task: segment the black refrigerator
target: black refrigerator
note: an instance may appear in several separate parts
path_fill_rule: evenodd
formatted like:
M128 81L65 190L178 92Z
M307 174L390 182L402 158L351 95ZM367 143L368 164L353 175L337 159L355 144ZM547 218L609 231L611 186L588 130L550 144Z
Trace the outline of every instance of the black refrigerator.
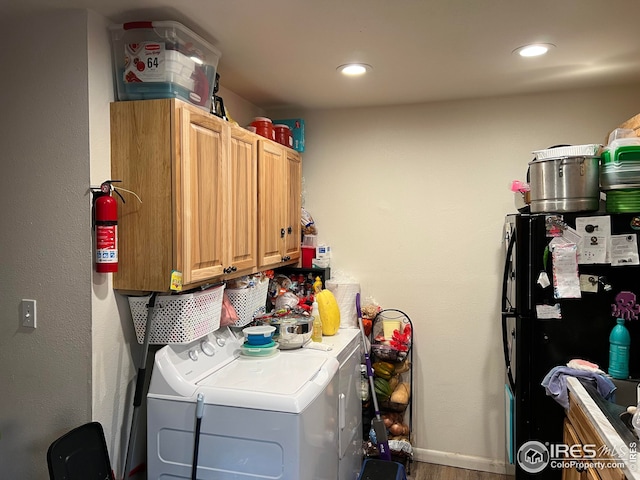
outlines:
M504 242L504 276L502 288L502 327L503 347L506 366L505 396L507 413L507 445L510 461L515 464L517 479L561 479L561 470L548 468L538 473L526 473L517 462L517 450L527 442L534 440L543 443L562 443L565 409L546 393L541 383L549 371L556 366L565 366L571 359L582 359L598 364L606 373L609 361L609 336L618 316L628 319L626 326L631 335L629 373L632 378L640 378L640 321L636 320L639 307L634 298L640 299L640 268L637 264L637 246L633 255L633 244L637 245L640 226L640 214L614 214L592 213L580 214L515 214L506 216ZM629 242L628 257L624 247L611 259L612 243L607 243L608 256L603 260L596 247L594 257L578 253L578 258L599 263L576 263L579 298L565 298L566 291L555 287L554 273L562 272L559 259L554 271L554 257L550 242L563 243L565 233L571 239L576 240L572 233L579 233L580 242L602 243L603 226L608 226L614 243ZM562 286L563 275L559 275L558 285Z

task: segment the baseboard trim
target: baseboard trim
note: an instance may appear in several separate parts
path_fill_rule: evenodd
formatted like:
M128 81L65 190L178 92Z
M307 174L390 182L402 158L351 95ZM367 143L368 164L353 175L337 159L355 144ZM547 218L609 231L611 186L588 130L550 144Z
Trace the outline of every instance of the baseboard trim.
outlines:
M417 461L473 470L508 475L513 473L513 466L503 461L481 457L460 454L448 452L444 452L426 449L413 448L413 460Z

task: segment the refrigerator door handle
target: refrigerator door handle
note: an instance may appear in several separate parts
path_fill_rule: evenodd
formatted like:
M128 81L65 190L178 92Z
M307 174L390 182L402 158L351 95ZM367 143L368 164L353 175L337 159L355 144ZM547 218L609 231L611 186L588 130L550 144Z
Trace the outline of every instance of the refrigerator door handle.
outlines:
M501 309L504 314L510 314L514 313L514 309L511 305L507 306L508 300L507 298L508 278L511 271L512 257L515 248L516 232L514 231L511 236L507 250L505 260L503 274L502 290Z
M511 366L507 327L507 319L516 317L515 309L510 304L508 307L507 291L509 276L511 269L512 256L514 251L516 236L515 229L512 233L507 250L505 258L504 271L503 275L501 309L502 307L502 330L503 350L506 369L509 382L511 388L515 393L515 383Z
M508 340L507 323L507 319L511 317L515 317L515 315L511 315L503 312L502 317L502 327L503 347L503 351L506 369L508 380L510 385L513 392L515 392L515 381L513 377Z

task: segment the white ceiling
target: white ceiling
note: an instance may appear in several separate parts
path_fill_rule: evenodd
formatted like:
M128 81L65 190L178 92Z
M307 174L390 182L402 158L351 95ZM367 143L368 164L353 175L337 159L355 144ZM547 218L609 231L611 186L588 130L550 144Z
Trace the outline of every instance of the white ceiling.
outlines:
M640 83L640 0L166 0L1 0L0 15L28 14L37 9L70 8L89 8L117 23L136 20L177 20L220 48L222 55L218 68L223 86L264 109L283 107L308 109L417 103L621 84ZM545 57L524 59L511 53L516 48L529 42L547 42L558 46ZM364 77L348 79L337 74L336 67L352 60L373 65L373 70Z

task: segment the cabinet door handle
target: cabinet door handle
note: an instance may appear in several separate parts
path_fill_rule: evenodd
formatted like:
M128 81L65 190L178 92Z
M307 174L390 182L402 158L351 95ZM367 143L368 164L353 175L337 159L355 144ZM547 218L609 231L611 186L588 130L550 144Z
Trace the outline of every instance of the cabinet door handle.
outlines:
M231 266L230 268L231 272L235 272L237 271L237 267L235 266Z
M289 235L292 234L293 229L292 228L290 225L287 229L287 232Z
M284 238L285 234L285 230L283 227L280 232L281 238Z
M281 261L287 261L291 259L291 257L289 256L283 256Z

